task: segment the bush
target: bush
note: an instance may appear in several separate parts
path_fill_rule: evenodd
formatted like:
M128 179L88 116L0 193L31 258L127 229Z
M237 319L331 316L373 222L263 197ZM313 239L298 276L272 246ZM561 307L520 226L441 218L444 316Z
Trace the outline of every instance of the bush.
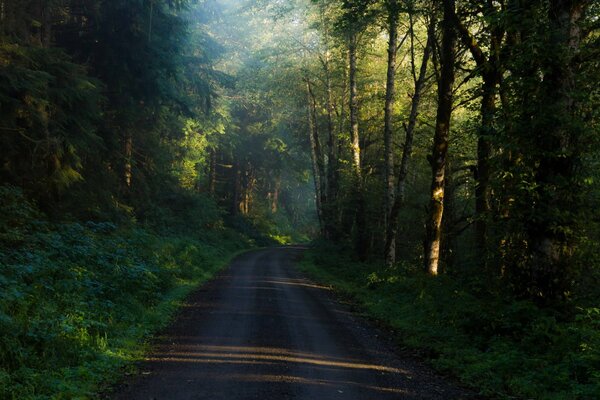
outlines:
M226 261L231 254L248 246L248 240L221 227L213 232L214 241L205 242L191 236L177 235L160 235L138 227L120 228L111 223L88 222L52 223L44 219L34 205L26 201L19 189L3 186L0 190L1 211L0 217L0 398L70 398L90 395L97 383L110 376L138 353L143 338L166 322L177 301L199 283L211 277ZM229 234L232 241L224 240Z
M387 269L379 264L358 263L348 258L339 248L321 244L307 254L302 267L320 282L332 285L355 300L366 313L386 324L397 333L396 337L404 345L416 349L442 371L455 375L465 383L480 390L482 394L500 398L519 397L541 399L600 399L600 309L592 307L579 307L574 316L561 310L542 308L531 302L517 299L505 294L479 294L452 277L442 276L433 279L415 269L407 268Z

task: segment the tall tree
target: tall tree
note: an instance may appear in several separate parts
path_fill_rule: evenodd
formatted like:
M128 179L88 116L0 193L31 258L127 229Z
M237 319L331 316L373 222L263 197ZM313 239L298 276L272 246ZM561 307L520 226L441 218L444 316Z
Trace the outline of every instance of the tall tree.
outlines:
M324 217L323 205L327 200L325 196L325 192L323 182L326 179L324 170L325 170L320 142L318 131L315 94L314 96L311 82L309 78L305 78L307 97L307 103L308 131L311 153L312 168L316 197L316 203L317 213L321 230L321 234L325 237L327 236L326 227Z
M430 275L438 275L440 260L440 251L442 236L442 221L444 213L445 186L446 180L446 164L448 151L450 127L453 103L453 87L455 76L455 42L456 34L452 20L455 10L455 0L443 0L442 41L440 52L440 61L441 65L440 80L438 84L438 104L432 153L429 159L432 170L432 176L427 225L427 233L425 245L425 266Z
M386 197L385 195L385 214L386 238L391 234L392 226L395 223L390 219L396 194L393 129L393 108L395 93L396 70L398 46L398 29L399 9L397 0L388 0L385 2L387 13L388 49L386 90L384 111L385 109L384 124L385 182ZM395 240L386 243L385 256L387 265L393 265L395 261Z
M356 203L355 222L355 247L360 258L365 259L368 247L366 224L366 209L362 165L361 142L359 127L358 76L357 53L361 37L373 16L371 8L372 0L362 0L353 2L344 0L342 4L343 15L339 23L339 27L346 40L348 52L349 96L351 164L354 189L354 198Z
M584 152L583 139L587 134L582 128L582 120L579 112L577 72L581 63L578 59L583 32L581 24L590 1L584 0L550 0L547 10L548 29L543 41L551 56L542 58L540 66L545 75L541 83L540 94L535 104L537 117L534 122L533 134L539 147L539 158L535 163L535 177L534 202L527 230L531 245L531 290L549 299L561 298L568 289L568 280L563 277L570 276L572 264L571 260L577 244L576 233L582 207L582 199L578 173Z
M424 49L418 76L414 76L414 91L411 100L410 115L409 113L408 123L404 125L405 129L405 138L403 146L403 150L396 185L394 188L397 192L394 197L394 202L387 217L389 222L385 240L385 256L387 265L392 266L396 259L395 244L397 236L398 226L398 216L406 197L406 187L410 164L413 152L414 134L422 96L427 79L427 71L431 52L434 51L435 42L436 24L435 13L432 13L428 28L427 41ZM415 56L414 40L411 39L411 61L414 68ZM411 17L411 35L413 35L413 20Z
M487 265L488 229L488 222L490 218L491 204L491 190L490 181L492 173L491 159L493 150L492 145L496 130L495 125L495 119L498 87L503 77L502 54L502 47L505 31L502 25L502 3L497 4L491 1L487 1L482 4L478 2L474 5L475 14L483 9L484 29L482 35L488 40L484 48L468 28L455 13L452 17L460 39L463 45L468 48L476 64L478 72L482 79L480 112L481 123L478 135L477 146L477 159L476 178L477 184L475 190L476 218L475 225L476 231L478 256L483 263Z

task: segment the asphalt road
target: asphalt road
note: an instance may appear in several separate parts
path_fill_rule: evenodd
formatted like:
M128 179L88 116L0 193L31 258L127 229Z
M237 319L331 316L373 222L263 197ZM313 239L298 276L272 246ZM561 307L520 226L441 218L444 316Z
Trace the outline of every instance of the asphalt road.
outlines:
M451 384L414 359L398 355L383 332L353 314L343 305L337 302L328 289L311 282L294 269L294 260L303 252L301 248L288 247L254 251L238 257L225 272L191 296L175 321L155 342L152 350L140 367L140 375L127 379L110 397L123 400L142 399L172 400L187 399L235 400L248 399L304 399L308 400L347 399L456 399L473 398L467 392Z

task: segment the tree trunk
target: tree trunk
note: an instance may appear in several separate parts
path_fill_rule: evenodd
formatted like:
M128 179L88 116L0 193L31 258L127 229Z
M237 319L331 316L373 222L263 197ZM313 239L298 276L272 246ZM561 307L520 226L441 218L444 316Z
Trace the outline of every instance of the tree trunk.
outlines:
M349 68L350 104L351 139L352 161L352 166L354 178L355 190L356 211L355 218L355 247L358 255L361 260L365 260L367 255L368 245L366 227L366 201L364 195L363 180L361 166L361 155L358 114L357 65L357 37L354 33L350 39L348 48Z
M357 76L357 38L355 34L351 36L348 49L349 67L350 104L351 142L352 165L355 176L360 179L361 175L361 155L359 131L358 116L358 105L357 82L356 74Z
M316 123L316 119L315 100L311 85L310 80L306 78L307 100L308 134L311 150L311 157L315 190L316 203L317 213L320 225L321 233L325 238L327 236L323 210L324 196L323 190L324 168L318 132L318 127Z
M442 23L442 41L440 58L441 66L440 81L438 85L438 106L433 147L430 162L432 170L432 179L427 224L427 233L425 245L425 264L429 275L437 275L440 261L440 248L442 233L442 222L444 210L445 180L446 164L448 147L453 98L455 50L455 31L451 20L455 7L455 0L444 0L444 19Z
M488 55L486 55L467 27L458 19L457 15L453 12L452 19L463 43L470 51L480 71L483 82L482 90L481 115L481 125L478 136L477 151L477 167L475 177L477 183L475 191L476 205L476 219L475 223L476 241L476 246L479 258L487 269L488 225L489 216L491 209L491 190L490 186L491 168L490 162L493 150L491 141L491 137L495 134L494 122L496 107L496 100L498 89L502 76L500 61L501 45L505 32L504 27L497 23L490 25L488 30L491 38L491 44ZM497 8L491 1L483 5L485 14L492 20L497 19Z
M497 85L496 80L489 77L484 77L483 94L481 106L481 128L478 136L477 149L477 163L476 178L477 184L475 190L475 203L476 219L475 226L478 256L481 262L486 266L487 264L487 255L488 229L487 222L491 208L491 193L490 182L491 170L490 161L492 154L492 146L489 138L494 134L494 118L496 107L496 101Z
M52 6L45 1L41 4L41 20L42 24L40 34L42 47L47 48L51 47L52 37Z
M328 59L323 64L325 74L326 82L327 134L327 161L326 198L326 202L323 203L324 207L324 213L327 238L333 239L337 239L337 220L335 216L335 203L338 191L338 162L336 140L333 121L333 109L332 111L333 102L332 98L333 96ZM314 120L316 125L316 117Z
M243 176L242 189L243 193L241 202L240 209L243 215L248 215L250 212L252 207L253 197L254 190L256 183L255 171L253 165L249 162L247 162L245 168Z
M276 176L271 196L271 213L275 215L278 211L279 207L279 201L281 186L281 179L280 174Z
M409 170L409 165L412 155L414 132L416 125L422 92L426 82L427 76L427 69L431 51L434 47L436 21L432 18L428 31L428 37L421 64L418 77L415 83L415 88L411 104L411 109L408 123L406 127L406 134L398 177L397 188L397 193L392 207L388 214L389 227L386 233L385 251L385 255L387 266L390 267L395 263L395 245L398 228L398 217L400 210L404 203L405 199L406 184ZM393 248L393 252L388 249Z
M395 171L393 140L393 124L392 119L395 94L395 86L396 64L398 40L398 5L396 0L387 0L388 18L388 32L389 36L388 47L387 76L386 88L384 125L385 167L385 189L386 193L385 200L385 238L390 237L394 222L390 219L395 200L396 190L394 169ZM388 243L386 239L385 254L386 263L389 267L395 263L395 240Z
M208 188L210 195L214 197L216 192L217 174L217 153L215 148L210 150L209 173L209 181Z
M132 169L133 147L133 138L131 132L126 132L124 140L124 169L123 176L125 187L127 190L131 188L132 182Z
M232 171L234 176L232 197L231 202L231 215L237 215L240 210L240 200L242 189L242 173L238 162L234 161L233 165L233 169Z
M536 203L533 210L539 218L529 220L528 233L531 243L532 263L530 292L547 300L562 298L569 284L570 262L577 240L575 235L578 213L581 209L581 197L576 176L583 146L578 136L581 131L573 120L576 115L576 84L575 73L577 66L573 60L579 49L582 34L580 24L589 1L576 1L552 0L549 7L550 35L548 50L562 56L543 61L546 73L542 85L542 95L539 100L538 111L549 115L542 114L541 118L548 118L551 124L540 121L536 134L536 139L541 155L536 172Z

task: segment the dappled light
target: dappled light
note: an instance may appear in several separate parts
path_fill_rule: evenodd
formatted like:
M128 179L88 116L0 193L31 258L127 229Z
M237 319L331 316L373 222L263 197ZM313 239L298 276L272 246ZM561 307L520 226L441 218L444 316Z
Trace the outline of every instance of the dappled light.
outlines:
M588 400L600 397L600 0L0 0L0 399L242 400L249 399L345 400L514 398Z
M357 386L374 391L388 392L398 394L408 395L410 391L393 388L389 388L367 385L349 381L342 381L318 379L309 379L297 376L283 375L258 375L248 374L246 375L232 375L217 377L216 379L228 380L246 382L282 382L303 385L317 385L335 387L348 387Z
M301 353L292 352L284 349L268 348L239 347L217 346L209 346L205 348L200 345L198 351L194 352L183 352L153 353L153 357L146 360L158 362L162 360L168 361L203 362L213 362L209 359L225 362L231 362L235 363L239 361L249 362L266 361L270 364L274 362L286 363L305 364L336 368L361 369L395 373L403 373L399 369L378 365L365 364L357 362L349 362L323 356Z
M308 288L324 290L331 290L331 288L324 286L315 284L305 280L266 280L264 281L258 281L256 282L269 284L280 285L299 286Z

